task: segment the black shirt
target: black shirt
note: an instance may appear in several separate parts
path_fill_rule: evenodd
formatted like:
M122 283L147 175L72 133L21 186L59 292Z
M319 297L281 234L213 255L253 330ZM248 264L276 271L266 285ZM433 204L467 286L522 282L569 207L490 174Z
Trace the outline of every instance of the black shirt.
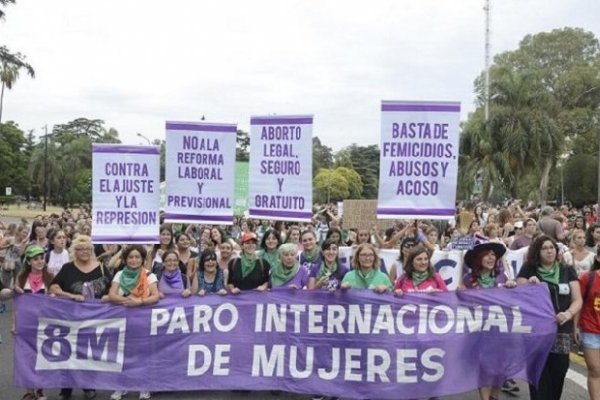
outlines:
M270 266L268 262L259 258L255 262L254 268L251 273L244 278L242 274L241 258L237 258L230 261L228 266L229 274L229 281L228 283L242 290L250 290L255 289L259 286L269 281Z
M59 273L53 279L52 284L56 284L65 292L73 294L82 294L85 282L93 291L95 298L100 299L103 295L107 294L112 280L112 276L108 270L100 266L100 265L90 272L89 273L85 273L78 269L72 261L68 263L64 264Z

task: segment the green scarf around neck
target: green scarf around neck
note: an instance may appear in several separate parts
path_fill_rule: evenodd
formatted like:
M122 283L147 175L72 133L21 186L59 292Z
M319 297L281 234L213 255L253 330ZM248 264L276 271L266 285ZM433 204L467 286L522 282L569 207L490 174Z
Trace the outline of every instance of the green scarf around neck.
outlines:
M364 283L364 287L368 289L372 288L371 287L371 283L373 280L377 272L374 267L371 271L365 275L362 270L359 268L355 271L357 271L357 275Z
M248 256L244 253L242 253L240 257L241 262L241 266L242 278L244 279L251 274L255 267L257 258L256 255L250 256L251 257Z
M262 250L261 251L259 255L263 260L267 261L270 266L272 267L280 263L279 253L277 249L276 249L272 251Z
M137 268L133 269L126 265L122 271L119 283L119 285L125 296L127 296L131 293L132 289L136 286L139 280L140 274L142 270L142 267Z
M312 263L317 259L320 253L319 249L316 245L315 248L311 251L304 250L302 253L303 257L308 261Z
M293 278L297 273L299 269L299 265L297 261L292 268L285 268L281 262L277 262L274 266L271 267L271 282L273 287L278 287L283 285Z
M559 281L560 269L558 262L554 262L551 269L549 271L541 266L537 267L537 272L543 281L554 284L554 285L558 285Z
M481 288L491 288L495 287L495 277L492 276L491 273L486 273L488 274L483 274L477 279L478 283Z
M338 269L338 265L334 262L335 263L331 266L327 266L327 264L323 261L320 266L316 279L317 281L324 277L325 276L330 276L336 273Z
M416 271L413 271L411 275L414 287L416 287L429 278L429 271L420 272Z

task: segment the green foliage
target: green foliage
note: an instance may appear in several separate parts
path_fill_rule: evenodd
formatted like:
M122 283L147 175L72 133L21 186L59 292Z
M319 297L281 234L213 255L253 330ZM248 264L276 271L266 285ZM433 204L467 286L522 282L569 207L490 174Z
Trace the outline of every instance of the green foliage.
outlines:
M353 144L341 150L334 156L335 160L334 167L347 167L356 171L363 182L362 198L371 199L377 198L378 188L380 151L378 145L360 146Z
M32 78L35 77L35 72L32 66L25 61L25 56L20 53L13 54L4 46L0 46L0 123L2 120L2 112L5 88L10 90L18 79L20 71L24 69ZM0 9L0 19L2 15Z
M567 200L577 207L580 207L585 204L592 204L597 202L597 183L598 157L587 154L581 154L572 157L566 162L563 173L565 200Z
M0 0L0 5L2 8L0 8L0 19L3 19L5 15L5 11L4 13L3 7L5 7L9 4L14 4L15 2L15 0Z
M312 152L313 164L313 179L319 170L323 168L327 169L333 167L333 154L331 148L322 144L319 138L315 136L312 140L313 154Z
M362 194L363 188L363 183L361 178L359 174L355 170L345 167L339 167L334 170L338 173L345 179L348 184L348 199L360 199Z
M318 172L313 181L313 189L314 197L313 201L318 204L328 203L345 199L349 197L349 183L345 178L338 170L326 169L320 169Z
M563 155L589 153L589 143L598 141L594 133L600 129L596 111L600 104L600 46L593 34L580 29L564 28L525 37L517 50L505 52L495 57L495 62L490 71L490 88L491 98L488 122L483 115L484 100L482 75L475 82L478 108L465 123L461 138L460 178L459 191L467 195L476 174L483 169L484 176L484 193L489 195L492 187L507 190L513 198L534 198L540 202L545 202L549 188L556 186L550 183L551 173L556 167L557 160ZM536 182L537 188L530 187L529 182ZM525 186L527 193L522 193Z
M27 167L29 160L28 154L25 150L27 140L23 131L13 122L9 122L4 124L0 124L0 191L3 192L5 187L11 187L14 194L18 194L27 193L30 183Z
M249 153L248 148L250 144L250 139L248 133L242 130L238 129L236 133L236 161L249 161Z

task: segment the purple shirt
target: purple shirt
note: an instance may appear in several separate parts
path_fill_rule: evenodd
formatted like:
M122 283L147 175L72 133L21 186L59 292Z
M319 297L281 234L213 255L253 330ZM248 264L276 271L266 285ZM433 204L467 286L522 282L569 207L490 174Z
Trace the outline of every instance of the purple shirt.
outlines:
M330 275L327 285L325 285L320 289L327 290L332 290L339 289L342 281L345 275L348 271L348 268L345 266L338 266L338 270L334 274ZM311 270L310 274L310 278L315 278L316 280L320 268L321 267Z
M295 276L288 281L282 285L274 288L287 288L293 285L300 289L308 286L309 273L308 269L304 268L305 267L300 266ZM271 285L273 288L272 284Z

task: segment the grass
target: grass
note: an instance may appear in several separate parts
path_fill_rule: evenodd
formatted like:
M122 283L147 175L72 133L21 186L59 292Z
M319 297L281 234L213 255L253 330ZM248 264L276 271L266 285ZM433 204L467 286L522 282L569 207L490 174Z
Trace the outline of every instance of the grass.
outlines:
M61 215L64 208L47 205L45 213L42 208L31 209L27 209L26 204L21 204L21 206L13 205L8 206L6 210L4 205L0 211L0 215L9 217L22 218L34 218L39 215L45 215L49 216L50 214L55 213Z

